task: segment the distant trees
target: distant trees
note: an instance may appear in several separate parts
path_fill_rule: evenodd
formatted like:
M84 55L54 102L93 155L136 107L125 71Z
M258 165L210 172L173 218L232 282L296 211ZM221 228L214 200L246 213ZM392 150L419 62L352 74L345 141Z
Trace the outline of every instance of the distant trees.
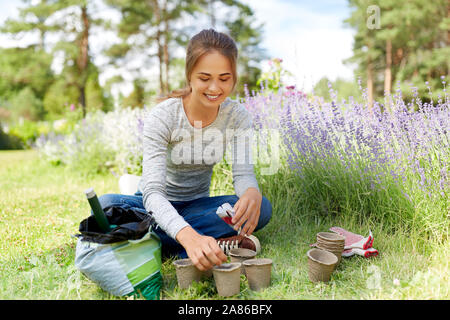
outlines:
M8 19L0 28L1 33L8 34L17 39L29 35L35 36L35 41L21 48L0 48L0 117L8 116L10 121L18 117L24 117L32 120L61 117L72 106L80 107L84 116L88 111L97 109L108 110L112 108L111 89L113 85L124 81L122 75L111 76L102 87L99 82L99 74L105 65L123 69L132 74L133 90L130 95L122 98L122 102L130 106L141 107L148 101L149 95L165 94L183 83L184 49L190 36L204 28L214 27L233 36L240 47L239 69L242 76L239 84L255 85L259 73L258 62L264 58L264 51L258 47L262 36L262 26L254 26L252 19L254 13L249 7L236 0L43 0L37 1L23 0L26 5L15 19ZM114 31L117 40L94 52L93 36L94 30L98 33ZM118 13L121 19L116 24L101 12L105 7ZM110 59L103 65L95 65L96 54ZM156 84L143 71L149 69L155 70Z
M260 47L263 35L263 25L259 24L255 25L253 21L254 17L254 13L251 8L242 4L236 5L239 9L235 18L225 21L224 24L229 31L230 34L236 42L239 50L238 65L239 83L238 90L239 96L244 96L244 88L243 84L247 84L248 90L253 90L258 91L259 87L256 83L261 76L261 72L259 65L262 60L269 58L266 53L265 50Z
M384 0L349 0L350 7L353 9L350 17L344 22L356 30L356 34L354 40L353 55L347 62L356 64L355 76L360 76L366 81L370 103L378 97L388 96L393 93L393 87L399 80L404 88L408 85L418 88L423 99L429 99L427 84L436 93L442 93L441 76L448 76L450 68L450 8L450 0L412 0L406 1ZM378 25L374 24L375 13L373 7L380 11ZM411 92L411 90L402 90L406 92Z
M23 59L22 63L10 64L9 68L18 71L27 69L30 63L35 63L35 56L40 55L50 57L44 69L48 74L45 89L38 98L43 106L43 112L55 116L63 114L65 110L63 108L64 104L77 103L82 109L83 117L86 113L88 84L91 80L91 95L103 97L104 93L98 83L98 69L92 63L89 51L89 34L93 25L101 25L103 21L92 18L90 11L95 9L88 7L88 0L43 0L36 2L24 1L29 5L21 10L17 20L8 19L0 30L2 32L21 37L27 34L38 34L37 41L28 45L28 49L35 50L28 61ZM61 74L56 74L52 71L48 71L53 60L58 52L63 58L63 68ZM105 108L106 99L91 99L90 109ZM59 38L55 44L50 44L48 40L50 35ZM33 106L24 104L21 108L30 108ZM97 74L97 79L92 78Z
M8 114L11 114L14 110L13 117L24 117L32 120L36 120L42 117L45 112L43 104L43 100L47 89L52 83L55 77L51 68L52 56L37 45L24 48L14 48L0 49L0 107L6 110L9 110Z

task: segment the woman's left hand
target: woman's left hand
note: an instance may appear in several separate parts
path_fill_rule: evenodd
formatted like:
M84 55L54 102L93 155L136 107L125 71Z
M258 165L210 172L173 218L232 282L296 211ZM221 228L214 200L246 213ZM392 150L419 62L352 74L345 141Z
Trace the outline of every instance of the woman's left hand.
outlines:
M235 215L232 220L232 222L234 225L234 229L237 230L245 223L245 224L241 231L240 235L251 235L255 229L258 223L259 219L262 200L262 196L260 192L255 188L248 188L244 194L239 199L234 206Z

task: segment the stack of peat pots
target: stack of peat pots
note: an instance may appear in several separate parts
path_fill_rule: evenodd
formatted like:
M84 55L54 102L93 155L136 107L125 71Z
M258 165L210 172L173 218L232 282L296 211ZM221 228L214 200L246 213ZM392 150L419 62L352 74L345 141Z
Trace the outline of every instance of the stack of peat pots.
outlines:
M335 233L329 232L318 232L316 238L317 236L317 247L324 250L328 251L334 254L338 259L337 265L338 264L339 264L341 260L342 252L344 251L345 243L345 237Z

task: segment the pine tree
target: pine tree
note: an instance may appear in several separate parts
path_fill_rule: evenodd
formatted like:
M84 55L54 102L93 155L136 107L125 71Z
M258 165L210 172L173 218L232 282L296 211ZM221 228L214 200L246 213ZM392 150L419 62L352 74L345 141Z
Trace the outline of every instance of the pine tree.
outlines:
M93 19L91 11L95 11L95 6L90 4L89 0L47 0L33 1L25 0L28 6L20 9L19 19L16 20L8 19L0 32L19 35L38 31L40 36L37 45L43 50L51 50L53 54L59 51L63 53L64 57L64 65L62 77L64 78L67 86L73 86L77 88L78 92L78 99L83 111L83 117L86 113L86 87L89 76L89 72L93 70L89 49L90 32L93 26L101 25L105 22L100 19ZM47 48L46 36L50 33L55 34L60 36L59 41L51 48Z
M409 83L423 89L427 82L439 92L440 76L448 76L450 68L449 56L450 6L450 0L437 0L433 1L421 0L398 1L392 0L379 0L375 1L361 0L349 0L350 6L353 10L350 17L344 22L356 30L354 45L354 54L347 62L357 64L356 75L367 79L369 102L373 85L373 97L390 96L393 84L398 82ZM371 5L380 9L380 27L372 29L368 26L368 9ZM421 95L427 95L424 89Z
M106 50L106 53L116 65L124 64L130 59L136 59L138 56L142 61L141 65L149 66L153 64L153 58L157 58L159 73L159 88L161 94L167 94L170 90L169 70L172 58L170 54L171 50L187 43L187 36L184 30L177 28L177 26L183 19L185 15L191 15L198 10L199 5L196 1L174 0L106 0L107 4L120 11L122 18L120 22L116 27L118 36L121 40L120 44L115 44ZM140 72L141 66L134 72L137 73L136 78L143 78Z
M239 83L242 85L246 85L249 91L253 90L257 91L259 88L256 83L262 73L258 66L263 59L267 58L267 53L259 46L262 40L263 30L262 32L263 25L261 24L254 26L253 20L254 18L254 12L250 7L241 5L236 18L224 22L224 24L228 31L231 37L235 40L239 50L238 65ZM244 94L244 87L240 86L238 92L242 97Z

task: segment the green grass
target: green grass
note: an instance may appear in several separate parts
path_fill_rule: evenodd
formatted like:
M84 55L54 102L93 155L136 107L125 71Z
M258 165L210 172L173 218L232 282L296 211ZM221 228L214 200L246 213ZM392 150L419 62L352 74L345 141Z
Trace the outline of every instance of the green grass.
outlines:
M273 203L273 216L271 222L262 230L256 233L262 244L261 256L273 259L272 283L270 287L260 292L251 292L244 276L241 282L241 293L231 299L448 299L449 245L447 238L442 241L425 240L417 233L401 225L394 226L385 224L383 219L356 218L358 213L334 215L317 214L304 203L296 180L282 168L277 174L270 176L260 176L259 180L263 193ZM0 159L0 299L127 299L112 296L102 290L73 267L76 240L70 236L77 233L79 222L88 215L89 208L82 191L92 186L98 194L118 192L117 178L110 174L95 174L87 175L59 166L53 166L40 160L35 151L1 151ZM315 234L336 225L358 233L367 234L370 228L375 237L374 246L380 253L380 257L369 259L360 257L344 258L333 274L329 283L313 284L308 279L306 254L311 243L315 242ZM163 263L162 271L164 280L161 299L219 299L212 278L196 284L188 289L180 290L176 284L176 275L170 259ZM231 173L225 167L216 166L212 186L212 195L225 194L232 190L229 179ZM224 183L218 183L218 177L227 178Z

